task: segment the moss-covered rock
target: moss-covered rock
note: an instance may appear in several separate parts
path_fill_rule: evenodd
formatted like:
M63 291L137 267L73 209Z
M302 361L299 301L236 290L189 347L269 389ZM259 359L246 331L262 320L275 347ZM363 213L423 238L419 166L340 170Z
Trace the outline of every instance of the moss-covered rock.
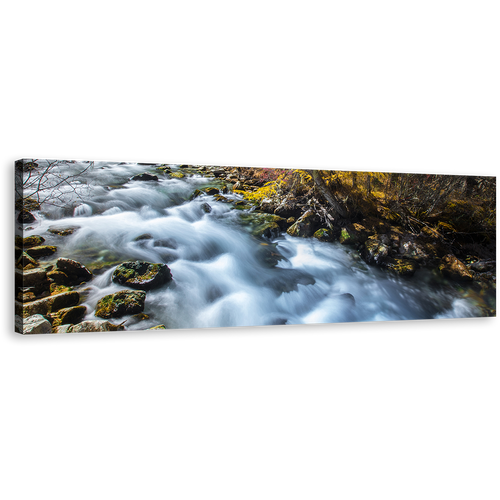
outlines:
M340 243L346 245L351 245L355 246L366 242L371 233L366 227L361 224L357 223L353 223L341 229L339 240Z
M16 267L26 270L35 268L39 266L39 263L32 257L25 252L22 252L16 262Z
M313 237L321 241L329 242L333 241L333 234L331 230L329 229L323 228L319 228L313 235Z
M362 248L361 255L367 264L372 265L382 265L385 261L389 254L390 250L390 243L388 237L386 242L382 237L387 235L374 235L369 237Z
M389 269L402 276L408 277L413 276L418 268L418 264L414 260L408 259L394 258L390 258L385 261L384 266Z
M48 230L48 232L59 236L67 236L73 234L76 230L80 228L80 226L76 226L60 227L50 226Z
M112 278L113 282L132 288L143 290L148 290L166 284L172 280L172 276L169 268L166 264L145 262L141 261L126 262L119 265L113 273Z
M212 210L211 206L207 203L202 203L200 206L203 212L208 213L210 213Z
M115 317L119 317L130 314L134 314L142 312L144 309L144 304L146 296L146 291L122 290L120 291L103 297L97 302L95 315L102 318L107 319Z
M56 246L46 245L40 245L42 246L37 246L26 249L26 252L30 257L35 258L45 257L50 256L56 252L57 251L57 247Z
M23 211L35 211L40 209L40 205L38 201L32 198L27 197L29 198L20 198L15 202L15 206L16 210Z
M163 330L167 329L165 325L161 324L156 326L155 326L148 329L149 330Z
M302 237L311 237L315 232L318 228L320 221L319 217L311 210L309 210L301 216L298 220L287 229L287 233L291 236Z
M148 233L144 233L136 237L133 241L141 241L153 239L153 237L152 235Z
M176 178L180 179L185 177L185 174L181 172L172 172L169 174L171 178Z
M74 324L78 323L82 321L86 313L86 307L82 305L79 306L64 308L54 313L48 315L53 327L56 327L63 324Z
M249 226L251 234L256 237L271 239L278 237L282 231L286 229L286 220L283 218L276 215L258 212L247 213L241 214L241 220L244 224Z
M226 203L230 203L234 200L232 200L226 197L219 194L215 194L214 197L215 200L221 202Z
M31 235L29 236L24 238L20 237L16 237L15 242L18 247L28 248L42 245L45 241L45 240L42 236L38 235Z
M34 222L36 219L32 213L30 211L26 210L21 210L16 220L20 223L24 224L28 224Z

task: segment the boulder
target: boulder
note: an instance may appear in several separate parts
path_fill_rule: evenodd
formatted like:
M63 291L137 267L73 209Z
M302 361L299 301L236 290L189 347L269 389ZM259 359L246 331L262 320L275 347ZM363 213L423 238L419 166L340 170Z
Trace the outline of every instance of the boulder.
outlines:
M265 213L255 212L240 215L242 222L250 225L250 230L252 235L261 238L273 239L279 236L281 232L286 229L286 220L279 216Z
M49 286L47 278L47 272L43 268L24 271L15 270L15 282L16 286L21 287L33 287L42 286L46 285L47 290Z
M399 241L399 253L401 257L412 259L418 262L425 263L436 260L438 256L437 252L438 246L434 243L427 242L410 234L404 234Z
M395 258L389 258L384 262L383 266L389 269L402 276L410 277L415 273L418 267L418 263L413 260L409 259Z
M37 259L35 258L45 257L49 256L53 254L57 251L57 247L56 246L44 245L40 245L42 246L37 246L26 249L26 253L31 257Z
M16 220L20 223L25 224L34 222L36 219L33 214L29 211L23 209L19 214Z
M79 306L64 308L54 313L48 315L54 327L59 326L63 324L74 324L78 323L82 321L86 313L86 307L82 305L83 306Z
M298 285L312 285L316 282L313 276L305 272L293 269L287 269L275 268L274 272L272 277L264 282L264 286L272 289L279 294L284 293L288 293L294 291L298 291Z
M67 275L64 272L55 270L57 271L51 271L47 273L47 278L51 280L53 284L60 285L65 285L69 284L69 279Z
M333 241L333 234L331 230L329 229L323 228L319 228L313 235L313 237L321 241L329 242Z
M78 262L71 259L63 258L59 258L56 263L56 267L57 271L64 273L68 278L67 284L71 284L73 285L83 283L91 280L93 276L92 272L88 270L85 266Z
M389 254L390 250L390 241L388 237L384 239L383 237L388 235L373 235L368 238L361 250L361 255L367 264L372 265L382 265Z
M41 334L52 333L52 327L49 321L43 316L39 314L35 314L25 318L22 321L22 334Z
M287 233L291 236L302 237L311 237L315 232L318 228L320 221L319 217L311 210L308 210L293 224L287 229Z
M37 261L30 256L25 252L22 252L21 256L17 259L16 264L18 268L28 269L32 269L38 266L39 265Z
M20 199L16 200L15 205L16 210L23 211L31 211L38 210L40 209L40 205L38 201L32 198L18 198Z
M131 180L138 181L158 181L158 177L156 175L148 173L141 173L143 174L139 174L132 177Z
M53 333L71 333L94 332L117 331L123 331L125 328L121 325L116 325L108 321L102 320L87 320L89 321L84 321L75 325L63 325L55 328Z
M53 333L67 333L73 325L69 324L65 324L55 327L53 327L52 330Z
M443 276L451 280L456 281L472 281L473 277L465 265L458 258L451 254L448 254L443 257L440 262L439 269Z
M112 281L121 285L140 290L148 290L162 285L171 281L172 277L169 267L165 264L159 263L154 263L139 261L133 262L126 262L119 265L112 274Z
M358 223L354 223L342 228L339 239L340 244L357 246L356 245L365 243L370 235L370 231L362 225Z
M96 316L107 319L114 317L119 317L124 315L135 314L143 311L146 295L145 291L123 290L113 294L107 295L100 299L97 304L95 314Z
M37 314L46 315L57 311L61 309L77 305L80 299L78 292L72 291L50 296L48 297L24 304L16 303L16 314L17 314L25 318Z
M79 226L60 227L50 226L48 230L50 233L61 236L67 236L73 234L75 230L79 229L81 227Z
M38 235L33 235L23 238L18 236L17 238L16 236L15 242L18 247L26 248L31 247L38 246L42 245L45 241L45 240L42 236Z
M136 237L133 241L140 241L153 239L153 237L152 235L148 233L144 233Z
M185 177L185 174L181 172L172 172L169 174L171 178L176 178L180 179Z
M210 213L212 210L211 206L207 203L202 203L200 206L203 212L208 213Z

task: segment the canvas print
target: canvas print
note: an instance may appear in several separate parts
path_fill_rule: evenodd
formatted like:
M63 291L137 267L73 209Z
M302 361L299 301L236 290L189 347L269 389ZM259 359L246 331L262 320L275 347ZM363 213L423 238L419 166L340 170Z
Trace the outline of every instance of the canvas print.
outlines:
M481 317L496 316L496 177L452 175L198 165L26 159L16 162L15 310L17 331L26 334L178 329Z

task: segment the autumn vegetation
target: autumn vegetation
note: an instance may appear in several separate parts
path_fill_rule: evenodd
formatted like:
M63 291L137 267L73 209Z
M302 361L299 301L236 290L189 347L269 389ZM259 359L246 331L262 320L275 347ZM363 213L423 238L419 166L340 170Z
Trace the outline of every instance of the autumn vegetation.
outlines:
M458 175L412 174L365 172L266 169L244 169L251 171L249 177L257 181L258 189L249 192L239 191L247 199L259 203L262 207L279 215L299 215L305 207L311 207L329 229L338 230L351 222L356 222L371 217L383 219L411 233L418 234L424 228L435 231L442 240L452 245L480 245L491 246L495 239L496 225L496 178Z

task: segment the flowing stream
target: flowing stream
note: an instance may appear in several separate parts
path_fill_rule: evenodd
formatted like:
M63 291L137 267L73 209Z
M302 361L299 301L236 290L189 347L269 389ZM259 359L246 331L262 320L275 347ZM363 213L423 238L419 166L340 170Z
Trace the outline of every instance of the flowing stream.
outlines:
M151 318L128 328L144 329L163 323L169 328L188 328L361 321L378 321L481 316L479 297L471 291L461 291L429 271L421 269L411 278L404 278L365 264L353 249L334 243L321 242L313 238L296 238L283 234L270 242L251 235L249 224L240 218L244 212L205 194L190 201L194 189L214 184L214 180L198 175L177 179L156 172L160 181L130 181L130 176L154 169L143 165L98 163L79 181L90 184L87 197L71 212L53 206L24 234L42 234L47 243L58 246L57 257L72 258L94 269L95 278L88 285L88 294L84 300L88 310L87 319L96 319L93 312L99 298L124 288L111 282L112 272L118 263L128 260L142 260L169 264L174 280L170 284L147 292L145 311ZM77 230L70 236L52 235L44 231L54 226L60 227L77 226ZM211 206L211 212L206 212L206 202Z

